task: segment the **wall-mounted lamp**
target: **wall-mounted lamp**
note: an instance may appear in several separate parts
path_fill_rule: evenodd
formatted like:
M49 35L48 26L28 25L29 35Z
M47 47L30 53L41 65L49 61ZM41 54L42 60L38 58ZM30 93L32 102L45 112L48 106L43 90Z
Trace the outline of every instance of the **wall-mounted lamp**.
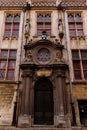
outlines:
M46 40L47 39L47 35L45 30L43 31L42 32L42 36L41 36L43 40Z

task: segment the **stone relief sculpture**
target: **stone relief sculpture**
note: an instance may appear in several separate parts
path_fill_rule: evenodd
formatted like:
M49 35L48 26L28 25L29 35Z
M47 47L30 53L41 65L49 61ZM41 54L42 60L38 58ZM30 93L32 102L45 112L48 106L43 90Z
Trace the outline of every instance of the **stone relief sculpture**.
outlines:
M25 34L26 43L27 45L28 41L30 34L29 30L30 28L30 19L28 19L30 18L26 19L25 30Z
M61 50L57 50L56 55L56 60L57 64L59 62L64 62L64 57L63 59Z
M32 50L27 50L26 55L24 61L27 62L33 62L33 57L31 51Z
M29 21L31 20L27 19L26 18L25 30L25 34L28 33L29 33Z
M59 62L61 59L61 51L59 50L57 50L56 55L56 62Z

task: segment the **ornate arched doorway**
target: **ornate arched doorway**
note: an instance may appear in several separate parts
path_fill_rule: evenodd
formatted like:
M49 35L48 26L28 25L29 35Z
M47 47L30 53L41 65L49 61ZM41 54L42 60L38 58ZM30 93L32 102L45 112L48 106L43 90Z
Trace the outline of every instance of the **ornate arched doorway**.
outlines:
M44 125L44 124L48 125L52 125L53 123L54 108L53 97L53 86L50 80L44 77L42 78L40 78L37 82L36 80L34 91L35 95L34 93L34 124L39 124Z
M22 94L21 109L20 114L18 120L18 125L22 127L23 126L30 127L36 124L39 125L52 125L57 126L55 127L62 125L64 128L67 124L67 121L66 116L67 112L66 101L66 95L65 91L66 87L66 71L68 68L68 67L63 58L63 50L64 46L61 44L55 44L52 42L46 39L44 40L40 40L34 43L28 44L27 43L24 47L25 51L25 57L24 61L20 66L20 67L22 71L22 79L23 77L22 84Z

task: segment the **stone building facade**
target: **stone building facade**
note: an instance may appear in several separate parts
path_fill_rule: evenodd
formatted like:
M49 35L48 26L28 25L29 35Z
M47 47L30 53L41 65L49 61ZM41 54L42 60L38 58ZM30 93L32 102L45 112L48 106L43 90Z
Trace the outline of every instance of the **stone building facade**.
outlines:
M87 0L42 0L23 0L15 1L11 0L5 1L0 0L0 126L12 126L25 127L31 128L37 126L49 126L57 128L70 128L73 126L83 127L87 126L87 63L87 4Z

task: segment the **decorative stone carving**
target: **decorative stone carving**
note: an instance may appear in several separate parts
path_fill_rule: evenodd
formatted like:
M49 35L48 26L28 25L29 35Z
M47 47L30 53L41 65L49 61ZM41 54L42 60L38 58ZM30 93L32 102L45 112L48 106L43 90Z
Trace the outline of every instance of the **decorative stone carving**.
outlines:
M27 44L29 36L30 36L29 32L30 26L30 19L26 19L25 30L25 34L26 44Z
M56 53L56 57L55 62L57 63L61 63L59 62L63 63L65 62L65 61L62 55L62 50L57 50Z
M30 19L26 19L25 30L25 34L29 34L29 25Z
M61 59L61 50L57 50L56 55L56 62L59 62Z
M37 59L40 63L44 63L49 61L50 59L50 51L46 48L42 48L38 51L37 55Z
M47 77L48 77L52 75L52 70L48 69L41 69L37 71L36 70L36 75L40 77L44 77L42 76Z
M25 62L20 66L22 70L23 75L23 79L22 81L23 83L23 87L21 111L18 122L18 124L21 128L22 127L26 125L26 127L30 127L35 124L36 124L34 121L35 118L34 111L35 113L34 106L35 108L34 104L35 98L34 100L35 89L35 85L38 79L43 77L48 79L52 82L53 86L53 96L54 119L53 125L56 127L65 127L66 129L68 122L68 120L65 113L66 109L65 102L66 102L65 89L65 73L68 68L67 64L64 64L64 62L62 62L63 58L63 49L64 49L63 45L59 43L58 44L54 44L47 39L44 41L45 40L40 40L37 42L31 44L27 44L24 46L25 52ZM41 83L42 81L44 85L44 83L42 80ZM41 105L40 103L39 105ZM43 118L42 120L44 120Z
M32 50L27 50L25 59L23 60L26 62L33 62L33 57L31 51Z

